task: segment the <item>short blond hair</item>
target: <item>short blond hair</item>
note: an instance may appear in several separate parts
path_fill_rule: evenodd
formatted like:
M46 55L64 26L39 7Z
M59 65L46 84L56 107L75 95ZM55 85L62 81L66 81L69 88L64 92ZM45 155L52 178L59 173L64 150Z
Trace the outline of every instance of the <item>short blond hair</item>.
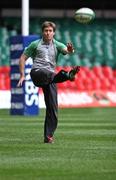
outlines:
M45 21L42 25L42 33L44 29L45 28L50 26L51 28L52 26L54 33L56 29L56 24L53 22L49 21Z

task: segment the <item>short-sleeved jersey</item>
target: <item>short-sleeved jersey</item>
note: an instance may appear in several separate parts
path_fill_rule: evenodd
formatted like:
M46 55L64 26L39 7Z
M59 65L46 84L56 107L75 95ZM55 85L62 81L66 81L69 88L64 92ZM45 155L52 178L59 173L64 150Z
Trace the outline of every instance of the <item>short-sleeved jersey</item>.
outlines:
M67 46L62 43L54 39L53 40L53 41L48 44L47 44L42 40L44 39L40 39L40 40L33 41L24 51L24 53L27 57L31 57L33 60L33 64L32 69L39 69L43 68L47 69L51 71L54 71L59 54L62 53L63 55L63 49L67 48L65 47Z

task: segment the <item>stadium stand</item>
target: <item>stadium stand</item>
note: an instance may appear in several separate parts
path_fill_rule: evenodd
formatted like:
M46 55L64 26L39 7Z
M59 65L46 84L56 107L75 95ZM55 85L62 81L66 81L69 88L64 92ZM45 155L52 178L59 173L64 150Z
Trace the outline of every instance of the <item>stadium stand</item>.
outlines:
M53 18L48 19L53 21L57 24L56 39L65 43L70 42L74 43L75 51L74 55L68 56L63 56L61 55L57 64L57 71L62 67L65 69L69 68L72 66L78 65L81 66L81 70L76 78L75 83L69 82L64 83L59 85L59 88L68 88L70 85L70 88L80 90L80 91L85 90L93 90L97 89L106 90L110 90L115 91L116 89L116 50L115 52L116 46L116 19L98 19L89 24L84 25L77 23L74 19L68 18L70 19L61 18L63 19ZM20 34L21 30L20 19L16 18L4 18L4 26L0 27L0 89L10 89L10 50L9 37ZM39 25L46 19L33 19L33 17L30 21L30 34L40 34L41 30Z

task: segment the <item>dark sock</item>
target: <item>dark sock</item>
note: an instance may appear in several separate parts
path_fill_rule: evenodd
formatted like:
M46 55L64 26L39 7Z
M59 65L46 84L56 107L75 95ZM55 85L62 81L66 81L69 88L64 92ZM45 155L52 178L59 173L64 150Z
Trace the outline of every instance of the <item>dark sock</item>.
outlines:
M54 83L58 83L63 82L69 80L69 73L67 71L63 70L62 70L57 74L55 75L53 81Z

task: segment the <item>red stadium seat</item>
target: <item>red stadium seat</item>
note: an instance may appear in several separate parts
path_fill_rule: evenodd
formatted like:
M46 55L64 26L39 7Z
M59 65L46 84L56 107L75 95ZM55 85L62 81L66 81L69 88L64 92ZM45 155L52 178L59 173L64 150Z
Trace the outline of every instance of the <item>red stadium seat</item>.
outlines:
M84 81L85 90L90 90L88 91L93 90L92 81L90 78L86 78Z
M104 76L110 79L114 78L113 77L113 72L111 67L107 66L106 66L102 68Z
M86 77L86 70L85 69L87 68L81 67L79 72L76 76L76 78L81 79L86 79L87 75Z
M67 89L68 85L67 83L69 82L67 80L66 82L60 83L57 84L58 88L61 89Z
M94 79L96 78L96 76L93 70L90 69L87 73L86 76L87 74L87 78Z
M114 78L110 80L110 90L116 91L116 77L114 77Z
M114 70L113 71L113 76L116 77L116 69Z
M75 80L76 85L77 89L77 90L82 91L86 90L85 89L85 87L82 79L79 78Z
M94 68L93 66L93 71L98 78L103 79L104 77L103 73L102 68L101 66L95 66Z
M104 90L109 90L110 88L110 82L108 78L107 77L101 80L101 89Z
M8 77L6 77L5 82L5 86L6 90L10 90L10 78Z
M0 90L5 90L6 89L5 85L6 81L5 83L5 77L3 73L0 73Z
M99 78L97 76L94 80L93 78L92 84L93 86L93 90L100 90L101 86L101 83Z

